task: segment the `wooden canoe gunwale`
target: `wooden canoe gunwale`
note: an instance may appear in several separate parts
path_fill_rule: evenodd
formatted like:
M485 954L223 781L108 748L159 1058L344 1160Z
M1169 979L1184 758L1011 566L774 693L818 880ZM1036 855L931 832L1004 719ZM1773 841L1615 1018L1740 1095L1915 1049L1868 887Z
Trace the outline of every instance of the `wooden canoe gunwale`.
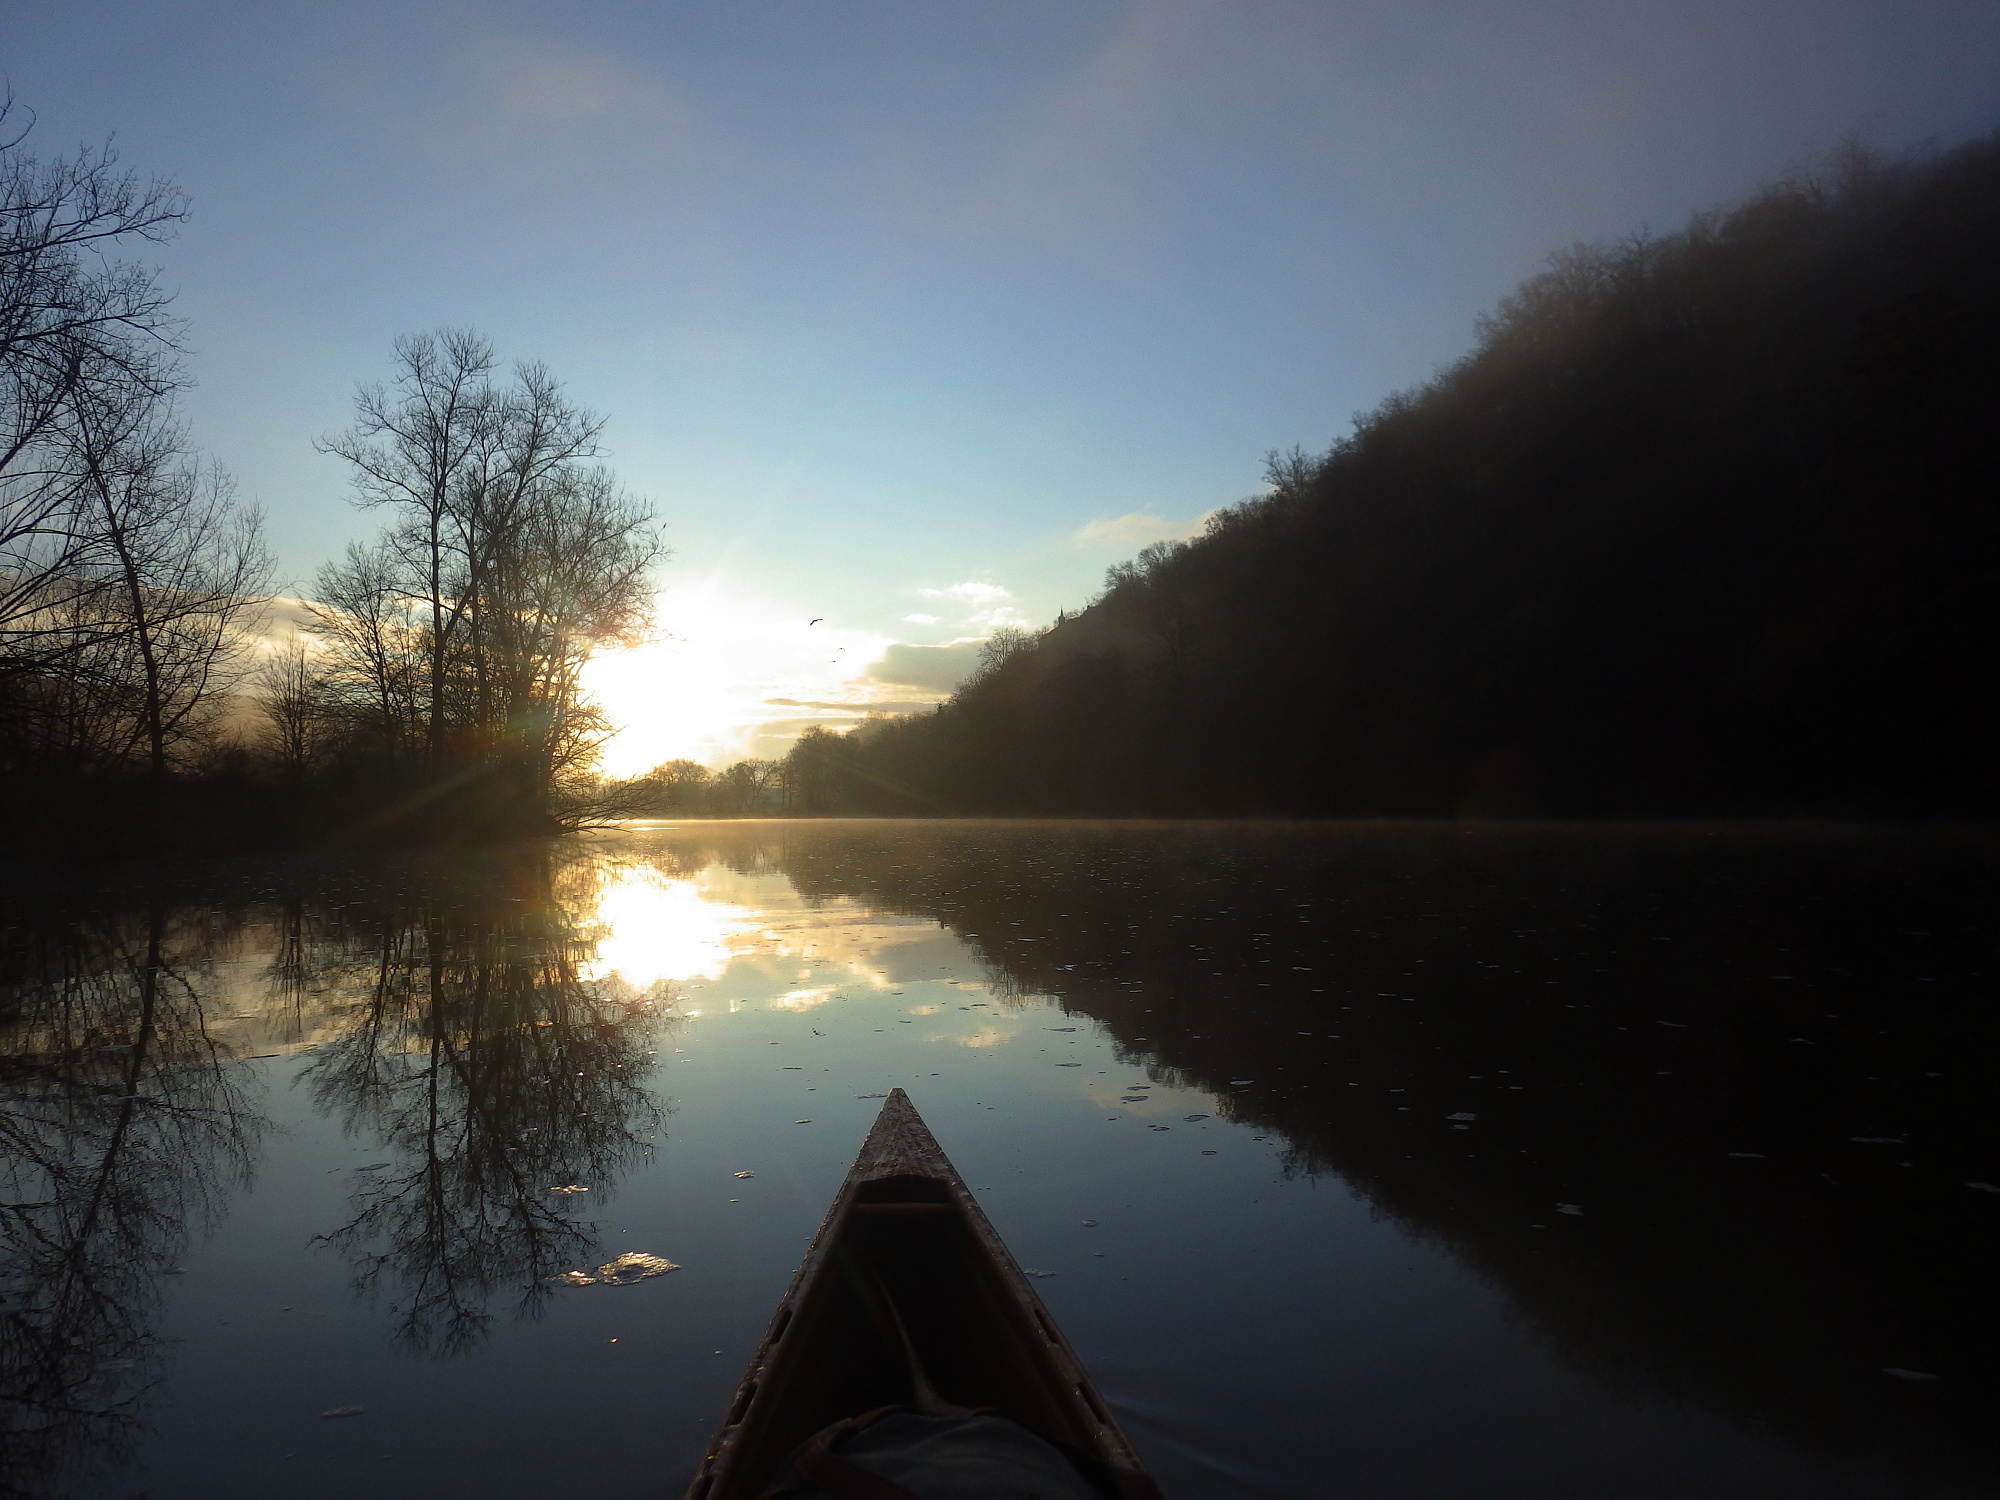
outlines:
M686 1493L686 1500L752 1500L778 1478L793 1449L813 1431L783 1431L788 1382L796 1386L813 1373L808 1356L799 1352L814 1342L816 1320L832 1327L830 1306L844 1291L843 1276L867 1244L901 1244L913 1235L930 1235L942 1251L958 1251L964 1263L955 1267L995 1338L989 1350L995 1369L1011 1369L1020 1399L1009 1413L1093 1459L1124 1500L1142 1500L1159 1494L1069 1343L901 1088L891 1091L755 1350ZM834 1412L827 1420L859 1414L860 1408ZM981 1403L1009 1410L1005 1399Z

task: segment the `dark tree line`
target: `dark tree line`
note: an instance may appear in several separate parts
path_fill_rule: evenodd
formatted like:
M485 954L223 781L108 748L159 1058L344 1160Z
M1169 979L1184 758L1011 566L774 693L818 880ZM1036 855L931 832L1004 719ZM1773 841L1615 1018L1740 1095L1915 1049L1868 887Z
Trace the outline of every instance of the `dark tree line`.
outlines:
M844 802L844 780L851 768L847 758L848 740L836 732L816 725L804 731L784 759L744 758L718 772L686 758L665 762L644 775L606 789L602 795L629 816L643 818L736 818L811 815L832 810Z
M2000 574L2000 140L1984 139L1933 157L1888 161L1851 151L1824 174L1792 178L1670 235L1566 251L1481 324L1476 349L1425 387L1390 398L1322 457L1274 456L1268 493L1219 514L1196 541L1155 546L1111 572L1098 600L1040 635L997 642L984 668L937 712L804 747L814 812L1304 815L1992 815L2000 753L1994 667Z

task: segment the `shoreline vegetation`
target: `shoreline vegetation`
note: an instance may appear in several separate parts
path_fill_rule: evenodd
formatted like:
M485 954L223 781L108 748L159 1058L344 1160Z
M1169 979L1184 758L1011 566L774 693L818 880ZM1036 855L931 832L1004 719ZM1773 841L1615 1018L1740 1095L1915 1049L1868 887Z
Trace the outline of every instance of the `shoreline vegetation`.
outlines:
M614 783L594 769L609 723L579 685L590 652L644 634L660 546L651 511L598 462L603 423L532 362L505 369L486 338L455 328L398 339L389 383L359 387L352 426L319 442L382 526L317 575L298 635L251 651L272 594L259 518L192 443L178 411L181 331L153 270L112 256L171 236L188 207L173 184L132 174L107 150L41 161L0 111L0 858L501 841L636 817L887 816L1991 820L2000 815L2000 450L2000 136L1892 161L1854 149L1668 234L1567 250L1480 323L1475 349L1421 388L1392 396L1324 454L1271 454L1265 493L1217 513L1195 540L1157 544L1111 569L1099 596L1043 631L997 631L974 674L935 711L802 734L788 756L712 770L684 760Z
M545 367L521 362L505 372L491 343L473 330L447 329L396 340L391 381L357 388L353 425L315 445L347 468L356 505L383 518L375 535L321 569L290 640L270 633L277 610L259 516L193 445L177 401L186 384L181 335L156 269L115 256L171 237L188 210L176 186L123 169L109 148L42 160L9 103L0 104L0 817L9 854L114 853L155 847L199 851L314 843L474 842L561 830L597 816L605 794L592 766L609 724L580 688L580 668L597 647L639 639L649 624L652 567L663 557L651 511L598 462L604 419L575 405Z

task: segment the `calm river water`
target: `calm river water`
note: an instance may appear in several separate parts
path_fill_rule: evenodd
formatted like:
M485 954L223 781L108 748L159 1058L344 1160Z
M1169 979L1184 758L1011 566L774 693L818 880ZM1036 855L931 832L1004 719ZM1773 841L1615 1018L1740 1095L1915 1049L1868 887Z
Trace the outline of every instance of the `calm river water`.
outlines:
M332 856L10 879L0 989L0 1491L148 1499L676 1496L886 1089L907 1088L1091 1368L1169 1497L1949 1497L2000 1493L2000 1031L1994 1010L1994 840L1978 834L1529 826L754 822L645 826L497 853ZM625 1286L559 1280L630 1251L669 1258L679 1269Z

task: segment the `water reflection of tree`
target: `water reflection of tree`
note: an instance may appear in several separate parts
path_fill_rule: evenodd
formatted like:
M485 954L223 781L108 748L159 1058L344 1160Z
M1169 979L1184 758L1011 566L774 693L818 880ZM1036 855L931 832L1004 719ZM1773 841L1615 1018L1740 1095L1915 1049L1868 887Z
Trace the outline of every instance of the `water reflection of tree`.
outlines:
M398 1340L416 1349L460 1352L479 1340L492 1323L494 1299L511 1294L517 1313L533 1313L550 1291L549 1278L589 1257L595 1231L575 1215L580 1202L600 1201L618 1171L640 1152L659 1111L641 1085L650 1064L651 999L583 978L591 941L570 913L583 909L594 874L585 862L555 868L529 862L484 891L439 893L374 912L373 931L340 957L353 1001L338 1039L325 1046L307 1074L319 1102L345 1115L350 1131L382 1140L390 1164L358 1174L351 1220L322 1239L352 1257L358 1287L394 1282Z
M203 1013L204 960L214 937L156 907L139 916L22 925L4 935L7 970L0 974L0 1353L0 1495L66 1492L86 1464L114 1465L144 1432L142 1402L155 1374L161 1279L181 1253L190 1229L210 1220L222 1190L246 1177L262 1122L246 1105L223 1048L207 1034Z

